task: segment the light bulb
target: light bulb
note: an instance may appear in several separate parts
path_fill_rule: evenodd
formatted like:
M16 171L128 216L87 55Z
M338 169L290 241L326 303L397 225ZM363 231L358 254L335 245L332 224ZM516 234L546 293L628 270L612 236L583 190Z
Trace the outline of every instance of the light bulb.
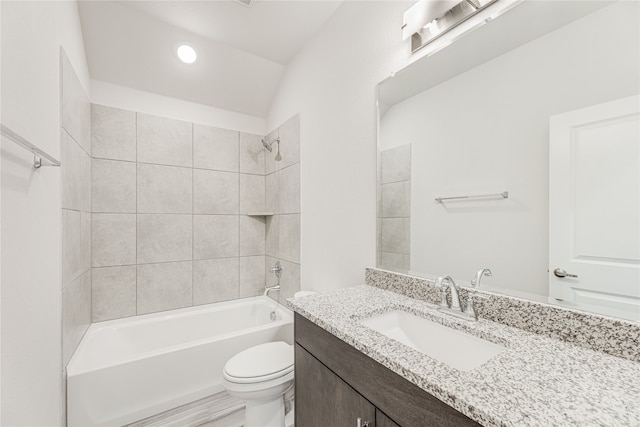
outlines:
M187 64L193 64L197 59L197 54L195 50L192 46L185 44L181 44L177 49L177 54L180 60Z

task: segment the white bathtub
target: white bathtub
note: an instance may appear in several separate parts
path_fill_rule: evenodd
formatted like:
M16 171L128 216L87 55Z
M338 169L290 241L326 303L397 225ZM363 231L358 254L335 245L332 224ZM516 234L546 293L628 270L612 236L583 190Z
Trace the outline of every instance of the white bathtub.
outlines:
M67 414L69 426L115 426L133 422L224 390L222 383L222 369L227 360L239 351L261 343L279 340L293 343L293 317L290 311L265 296L251 298L188 308L92 324L77 349L67 367ZM275 322L270 317L272 312L277 313Z

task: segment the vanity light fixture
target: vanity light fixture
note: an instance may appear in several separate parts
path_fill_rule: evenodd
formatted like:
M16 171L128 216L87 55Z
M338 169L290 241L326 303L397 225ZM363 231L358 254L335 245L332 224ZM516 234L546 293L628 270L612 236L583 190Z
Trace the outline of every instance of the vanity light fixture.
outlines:
M490 5L499 0L420 0L403 14L403 24L401 28L403 33L403 41L411 36L411 51L413 53L425 46Z
M179 45L176 52L179 59L186 64L190 64L194 63L197 59L197 53L194 47L188 44L182 44Z

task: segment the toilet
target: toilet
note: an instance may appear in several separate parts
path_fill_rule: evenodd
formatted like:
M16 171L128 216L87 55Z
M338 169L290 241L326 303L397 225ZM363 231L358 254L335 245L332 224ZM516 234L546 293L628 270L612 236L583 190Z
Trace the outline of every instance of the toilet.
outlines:
M294 351L293 346L282 341L278 341L255 346L240 352L231 358L226 364L223 371L223 382L227 391L233 396L246 401L246 407L244 427L285 427L285 394L293 387L294 379Z

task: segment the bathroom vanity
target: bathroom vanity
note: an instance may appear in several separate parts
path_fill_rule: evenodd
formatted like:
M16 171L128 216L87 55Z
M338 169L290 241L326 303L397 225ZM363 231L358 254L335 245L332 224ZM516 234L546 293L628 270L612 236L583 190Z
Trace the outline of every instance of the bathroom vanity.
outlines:
M640 387L636 381L640 376L637 334L640 328L632 324L622 323L618 331L602 329L602 337L592 330L588 335L593 343L604 346L610 337L625 336L620 342L630 341L632 351L608 349L622 358L588 347L577 341L569 342L486 318L489 309L480 305L480 319L476 322L462 320L440 312L433 297L438 297L438 290L428 286L417 286L415 279L403 275L407 279L405 293L423 293L418 298L380 288L384 280L367 280L372 284L289 300L289 304L295 313L296 424L306 427L323 426L463 426L542 426L597 425L640 426ZM450 329L452 334L461 333L501 346L502 350L476 366L454 368L446 357L439 359L405 343L372 329L367 321L393 311L406 313ZM566 328L576 337L582 333L574 312L566 312ZM531 320L539 328L535 312L545 307L534 307L529 311L521 311L521 318ZM479 353L472 344L465 352L472 358ZM602 318L591 318L586 324L596 325ZM424 331L425 342L430 343L429 332ZM503 304L499 312L505 313L510 310Z
M360 417L360 426L383 427L429 425L448 427L478 426L479 424L445 404L384 366L324 330L300 315L296 313L295 328L296 425L312 427L331 426L357 426Z

